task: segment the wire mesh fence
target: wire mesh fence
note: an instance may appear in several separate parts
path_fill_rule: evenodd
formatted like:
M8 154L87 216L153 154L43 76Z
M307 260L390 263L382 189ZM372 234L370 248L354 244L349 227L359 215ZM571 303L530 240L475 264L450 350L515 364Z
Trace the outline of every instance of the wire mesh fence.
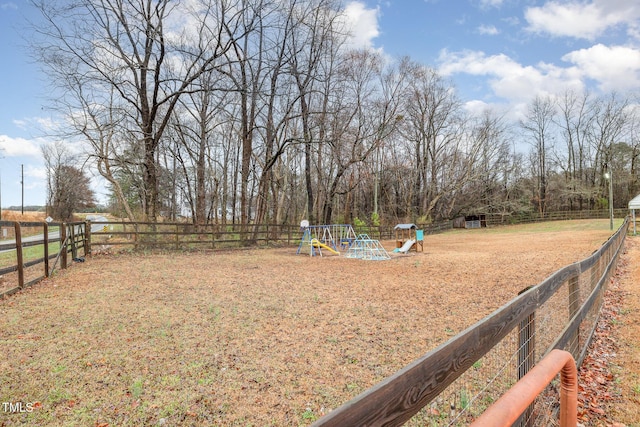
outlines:
M585 355L597 323L605 292L613 272L630 223L626 219L620 229L597 251L585 260L560 269L540 284L524 290L515 299L412 364L316 422L316 426L352 425L351 420L357 420L368 425L447 426L465 426L475 419L533 368L542 358L555 348L571 352L579 367ZM559 408L558 375L520 417L516 425L524 427L557 425L557 413Z

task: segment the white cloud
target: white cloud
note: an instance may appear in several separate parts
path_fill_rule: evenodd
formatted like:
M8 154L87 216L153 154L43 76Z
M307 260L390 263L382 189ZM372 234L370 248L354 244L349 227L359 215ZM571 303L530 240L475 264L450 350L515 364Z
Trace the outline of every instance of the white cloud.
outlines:
M497 35L500 33L498 29L495 26L491 25L482 25L478 27L478 30L479 34L484 35Z
M475 116L479 117L484 111L490 110L494 108L491 104L481 100L473 100L465 103L464 108L470 113Z
M41 158L41 153L38 142L34 140L30 140L22 138L13 138L6 135L0 135L0 155L7 157L29 156Z
M176 2L171 11L163 23L166 39L174 43L180 43L186 40L196 41L200 38L201 22L201 18L207 14L215 14L216 11L208 10L208 6L197 0L181 0L180 2ZM211 20L210 24L215 21Z
M379 8L367 9L366 5L359 1L352 1L346 5L343 14L344 23L349 34L349 37L346 44L348 48L362 48L373 49L373 41L379 34L378 19L380 12Z
M589 2L575 1L550 1L540 7L530 7L525 12L525 18L529 25L527 29L532 32L536 33L587 39L592 40L612 27L626 25L631 33L637 31L637 21L640 17L640 6L636 0L594 0Z
M521 26L521 22L519 18L515 16L508 16L510 17L503 18L502 21L513 27L519 27Z
M55 121L49 117L29 117L31 118L15 119L13 121L14 125L20 129L25 130L34 130L38 132L45 133L52 132L60 128L60 123Z
M570 65L564 67L542 62L532 65L523 65L504 54L488 55L481 51L441 52L439 59L439 71L444 75L457 74L459 79L464 79L464 75L479 76L486 79L491 89L492 95L512 105L512 110L516 113L537 95L558 95L569 89L581 91L587 86L589 80L596 81L601 92L619 91L623 92L640 87L640 49L622 46L607 46L598 44L586 49L576 50L561 57ZM469 110L477 111L484 107L483 103L494 98L490 96L481 100L473 100L466 103Z
M560 93L569 88L580 90L584 87L579 69L573 67L563 68L541 62L535 66L525 66L502 54L488 56L482 51L466 51L453 53L443 50L439 58L439 70L443 75L462 74L467 74L487 77L494 95L513 103L526 103L537 95Z
M34 188L41 187L46 180L47 176L47 172L45 167L41 166L37 167L33 165L27 165L24 171L25 177L33 178L37 181L33 181L28 187L25 181L25 188Z
M622 90L640 87L640 50L635 48L620 46L606 46L601 44L597 44L587 49L583 49L571 52L563 56L562 59L573 64L580 69L584 76L597 81L603 91Z
M480 3L481 7L487 8L488 7L500 7L504 2L504 0L481 0Z

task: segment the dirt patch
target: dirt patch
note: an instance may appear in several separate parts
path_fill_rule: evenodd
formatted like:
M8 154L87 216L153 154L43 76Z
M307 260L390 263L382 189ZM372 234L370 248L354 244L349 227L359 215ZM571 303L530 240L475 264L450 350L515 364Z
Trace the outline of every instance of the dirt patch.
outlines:
M535 226L445 233L426 237L425 252L393 257L390 261L371 262L335 256L321 258L295 254L295 248L188 254L99 256L71 268L33 288L0 302L0 387L0 401L33 403L38 409L25 414L0 414L0 425L67 425L71 424L148 425L305 425L385 378L513 298L523 288L538 283L559 268L588 256L609 237L606 220L598 230L585 230L581 221L567 232ZM383 242L390 252L395 242Z

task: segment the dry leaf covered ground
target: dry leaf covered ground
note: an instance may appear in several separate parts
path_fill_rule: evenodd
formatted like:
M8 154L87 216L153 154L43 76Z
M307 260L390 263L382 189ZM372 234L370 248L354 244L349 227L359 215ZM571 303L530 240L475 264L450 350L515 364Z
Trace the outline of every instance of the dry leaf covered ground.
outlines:
M607 292L600 322L588 355L583 364L579 380L581 404L581 415L584 425L601 426L619 426L640 427L640 339L640 262L640 237L627 237L625 252L621 257L616 276Z
M608 220L592 222L564 222L447 233L426 237L424 253L396 256L390 261L371 262L335 256L313 257L295 254L295 248L261 249L205 253L130 254L102 255L64 271L34 287L0 302L0 401L31 403L35 410L19 414L0 413L0 425L284 425L305 425L391 374L513 298L521 289L539 282L559 268L588 256L609 237ZM389 251L394 242L384 242Z

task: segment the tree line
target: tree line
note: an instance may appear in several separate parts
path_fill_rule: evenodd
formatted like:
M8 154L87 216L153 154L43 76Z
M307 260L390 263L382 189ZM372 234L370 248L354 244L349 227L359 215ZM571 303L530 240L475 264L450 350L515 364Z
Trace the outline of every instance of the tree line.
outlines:
M341 2L334 0L197 0L178 2L167 0L34 0L47 24L36 27L33 48L55 87L52 105L66 120L58 135L84 147L84 162L109 183L112 208L131 220L188 217L195 223L293 223L305 218L313 224L361 221L426 222L475 213L499 213L506 216L529 211L596 209L608 207L606 171L613 176L614 204L621 208L638 190L638 158L640 145L635 94L566 92L535 97L517 124L496 111L470 112L450 81L433 68L407 57L391 59L375 50L349 47L349 29ZM60 169L48 163L50 177Z

